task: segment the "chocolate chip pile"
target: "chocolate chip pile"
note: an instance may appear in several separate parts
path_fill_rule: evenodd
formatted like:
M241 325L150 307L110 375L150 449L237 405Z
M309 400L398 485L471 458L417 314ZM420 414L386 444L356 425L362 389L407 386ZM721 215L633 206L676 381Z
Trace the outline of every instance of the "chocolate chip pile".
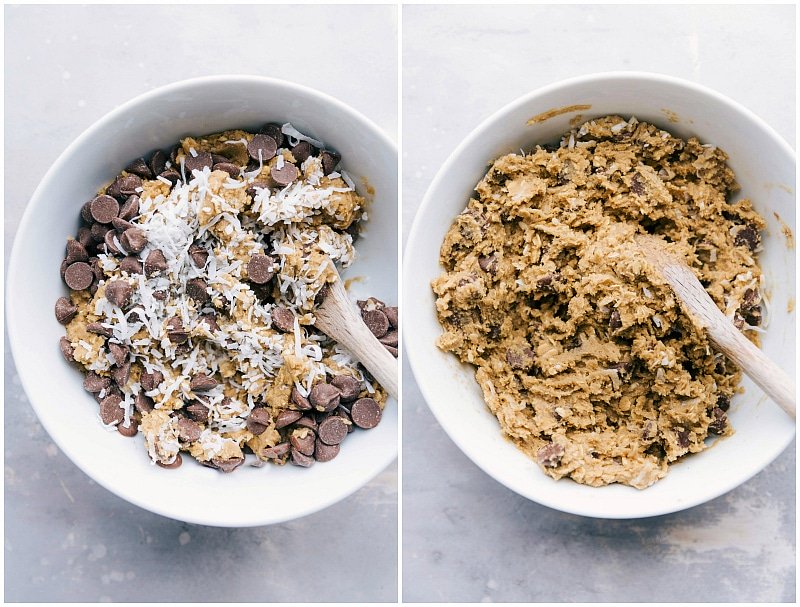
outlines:
M85 371L84 387L99 402L99 419L109 429L131 438L141 431L151 461L165 468L179 467L186 452L205 465L228 473L244 464L248 452L256 455L254 465L291 463L303 467L335 458L345 437L356 428L373 429L380 422L387 394L347 351L314 328L314 310L324 295L324 286L337 279L334 262L347 267L354 258L353 242L366 215L363 202L345 171L337 171L341 155L288 125L267 124L257 133L231 131L183 140L167 154L158 149L147 158L138 158L80 210L81 226L67 244L60 275L71 292L56 302L55 317L67 329L59 344L65 359ZM397 310L372 297L360 304L365 322L391 353L397 355Z

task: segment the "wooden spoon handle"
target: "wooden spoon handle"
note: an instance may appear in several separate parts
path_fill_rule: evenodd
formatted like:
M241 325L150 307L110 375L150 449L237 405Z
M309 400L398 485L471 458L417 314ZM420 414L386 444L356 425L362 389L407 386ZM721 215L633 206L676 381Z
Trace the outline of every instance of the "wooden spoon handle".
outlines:
M315 326L350 351L357 360L361 362L386 391L393 397L398 398L397 361L378 340L364 323L357 307L349 299L343 285L343 280L339 279L328 286L328 292L321 306L315 311L316 321Z
M736 364L773 400L793 418L796 418L796 398L794 381L736 328L717 306L689 267L666 251L655 239L639 236L637 242L649 261L661 274L675 293L684 310L701 326L705 328L710 338L726 356Z

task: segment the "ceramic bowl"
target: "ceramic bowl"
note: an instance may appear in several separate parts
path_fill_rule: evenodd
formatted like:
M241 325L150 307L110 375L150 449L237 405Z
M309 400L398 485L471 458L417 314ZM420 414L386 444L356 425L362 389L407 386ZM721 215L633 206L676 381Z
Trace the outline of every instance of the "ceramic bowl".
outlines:
M95 481L126 500L153 512L188 522L220 526L248 526L274 523L306 515L339 501L369 481L397 456L397 403L390 399L378 428L351 434L336 460L306 469L290 466L243 467L228 475L203 467L187 456L179 469L166 470L150 464L140 435L131 440L104 430L98 421L96 402L82 387L82 374L64 362L57 343L64 330L54 319L53 304L67 290L58 273L67 236L77 233L80 206L134 158L158 148L166 149L184 136L210 133L234 128L255 129L267 122L291 122L296 128L341 152L344 166L363 195L372 200L364 237L357 245L358 259L343 275L362 277L351 286L353 296L373 295L387 302L397 302L397 148L375 124L343 103L317 91L288 82L259 77L217 76L183 81L154 90L121 105L89 128L58 158L32 196L18 230L7 276L7 324L12 350L23 386L42 424L62 451Z
M435 340L442 331L436 317L430 281L442 272L438 259L440 245L455 216L463 210L473 190L495 158L536 144L554 142L576 122L614 113L651 122L681 137L696 136L725 150L742 189L736 196L749 197L767 222L763 251L759 256L770 302L768 331L762 337L763 350L788 373L795 374L795 253L783 231L795 226L795 160L793 150L767 124L739 104L702 86L670 77L644 73L606 73L567 80L539 89L509 104L484 121L453 152L434 179L417 214L405 250L403 283L405 324L415 329L405 332L405 348L415 376L428 405L450 438L484 471L509 488L534 501L565 512L604 518L638 518L673 512L699 504L727 492L758 473L782 452L794 437L795 423L748 379L743 380L744 393L734 397L729 415L736 432L704 452L679 460L666 477L643 491L620 485L592 488L566 479L555 481L543 473L536 464L502 437L498 423L485 404L471 368L436 347Z

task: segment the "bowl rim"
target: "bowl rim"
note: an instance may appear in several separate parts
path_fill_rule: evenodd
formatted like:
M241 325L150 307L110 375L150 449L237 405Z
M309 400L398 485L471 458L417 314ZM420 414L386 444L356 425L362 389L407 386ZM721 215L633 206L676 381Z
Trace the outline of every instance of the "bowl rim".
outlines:
M139 106L159 97L193 87L246 84L255 84L278 87L314 98L361 123L397 158L398 146L380 126L353 107L328 94L314 88L284 79L255 75L220 74L183 79L159 86L135 96L110 110L83 130L59 155L41 179L31 195L15 232L14 242L9 256L4 286L17 283L21 266L19 259L21 246L19 236L27 231L34 217L33 209L52 180L62 172L77 149L109 123ZM40 413L40 407L30 396L29 386L34 380L33 374L23 372L14 353L23 350L22 336L17 333L13 323L5 322L12 358L27 399L50 438L75 466L104 488L118 497L143 509L171 519L189 523L222 527L249 527L276 524L304 517L329 507L355 493L387 468L397 457L399 440L395 440L392 448L387 451L385 457L376 459L377 466L359 482L339 492L334 492L310 506L299 508L291 513L277 516L264 516L243 521L226 521L214 520L213 516L206 518L183 515L179 516L158 504L152 504L135 492L124 493L93 475L91 467L82 465L67 441L51 428ZM6 321L19 315L13 298L9 298L7 288L4 300ZM394 401L398 417L398 429L400 425L399 401Z
M416 213L404 247L403 266L403 285L411 284L412 258L424 231L422 218L435 203L433 196L443 182L451 173L465 149L480 145L484 133L496 122L539 97L566 87L593 83L598 84L613 80L635 83L654 82L684 89L693 94L709 97L741 114L751 121L769 137L775 145L796 162L794 149L773 128L756 114L740 103L706 86L681 78L656 72L623 70L599 72L562 79L535 89L507 103L482 120L456 147L441 166L428 187ZM530 500L553 509L572 514L599 519L629 519L646 518L664 515L694 507L723 495L749 480L773 462L793 440L796 432L791 433L786 440L775 443L775 448L764 466L708 493L665 507L653 507L637 513L626 513L618 514L593 511L589 502L565 504L544 496L540 496L515 483L511 478L501 478L492 473L486 464L465 447L466 440L452 431L444 421L445 415L430 404L433 399L429 385L418 380L425 373L420 373L422 363L416 357L413 340L404 340L405 349L410 367L427 406L447 435L474 464L493 479L512 491ZM410 313L414 306L407 306Z

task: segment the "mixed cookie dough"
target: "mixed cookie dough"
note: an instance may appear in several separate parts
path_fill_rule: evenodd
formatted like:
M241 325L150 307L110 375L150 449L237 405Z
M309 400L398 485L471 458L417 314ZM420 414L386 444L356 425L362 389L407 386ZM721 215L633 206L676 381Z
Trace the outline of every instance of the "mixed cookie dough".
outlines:
M437 345L476 367L476 378L505 435L554 478L568 477L593 487L617 482L644 489L666 475L670 462L706 448L708 436L733 433L726 414L741 374L682 313L672 292L648 267L633 243L635 233L650 233L665 239L692 267L718 306L755 342L762 319L761 273L755 257L764 223L748 200L728 201L737 186L722 150L693 138L684 141L652 125L611 115L590 121L566 134L558 146L538 147L526 154L510 154L495 160L464 212L457 217L442 244L440 260L446 271L433 282L438 316L444 330Z
M335 458L341 442L354 427L371 428L379 423L387 394L347 352L314 328L314 309L324 295L324 286L336 280L334 262L346 267L352 262L359 221L366 218L364 203L345 172L336 170L341 156L288 125L267 124L257 134L238 130L182 140L169 154L159 151L133 162L81 210L82 225L75 239L69 239L61 274L71 293L59 299L54 312L67 331L60 344L63 355L86 371L84 386L99 401L102 424L129 437L141 432L151 460L164 467L178 467L183 452L204 464L228 472L241 465L249 451L261 462L306 466ZM374 299L361 304L395 320L380 336L396 346L397 311Z

